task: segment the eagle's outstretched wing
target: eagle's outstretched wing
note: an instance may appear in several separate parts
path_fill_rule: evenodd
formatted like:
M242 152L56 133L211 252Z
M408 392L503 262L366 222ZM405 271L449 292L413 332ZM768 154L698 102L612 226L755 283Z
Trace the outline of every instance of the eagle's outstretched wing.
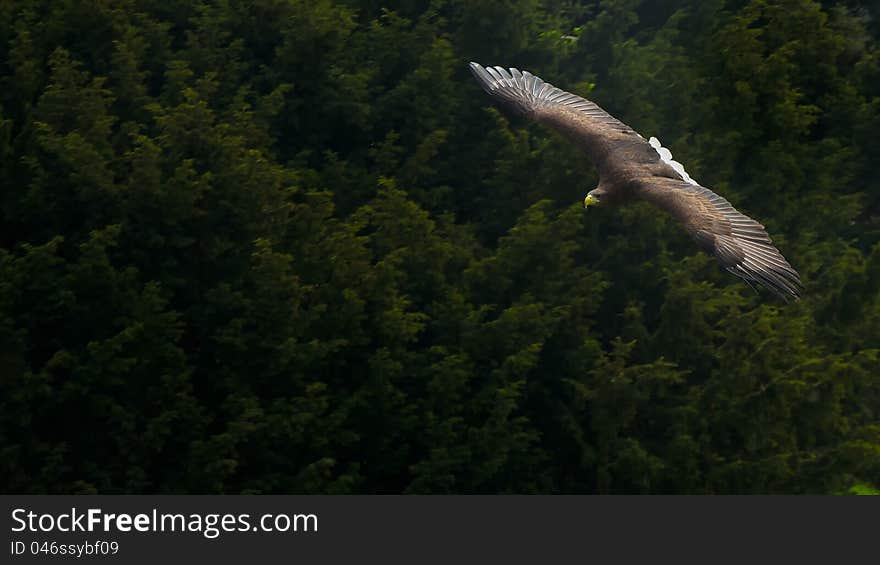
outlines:
M735 209L727 200L693 181L656 177L647 177L639 181L640 186L637 195L669 213L681 222L690 234L704 250L714 255L726 270L750 283L758 283L785 299L799 297L802 285L798 274L775 247L761 224Z
M797 273L774 246L762 225L734 209L728 201L695 182L655 137L647 140L592 102L558 88L527 72L499 67L485 67L472 62L469 68L483 89L508 109L559 130L583 148L599 170L600 176L612 183L625 181L629 187L637 186L633 196L645 199L676 217L703 249L713 254L725 269L750 283L759 283L784 298L799 297L802 286Z
M471 62L470 70L483 89L508 110L545 124L561 132L578 144L587 154L603 178L616 177L645 165L654 165L661 163L658 154L641 135L606 112L596 104L579 96L560 89L527 72L513 68L487 67Z

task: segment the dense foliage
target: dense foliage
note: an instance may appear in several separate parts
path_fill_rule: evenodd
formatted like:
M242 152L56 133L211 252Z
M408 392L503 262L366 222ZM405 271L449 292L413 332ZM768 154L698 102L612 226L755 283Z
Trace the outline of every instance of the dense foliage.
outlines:
M644 493L875 492L880 480L880 64L878 3L799 0L318 0L15 0L0 3L0 480L4 492ZM560 86L589 97L647 136L656 134L697 179L760 220L806 282L805 299L788 305L719 270L670 219L646 205L584 211L579 204L598 179L588 161L553 133L498 112L467 73L468 60L525 68Z

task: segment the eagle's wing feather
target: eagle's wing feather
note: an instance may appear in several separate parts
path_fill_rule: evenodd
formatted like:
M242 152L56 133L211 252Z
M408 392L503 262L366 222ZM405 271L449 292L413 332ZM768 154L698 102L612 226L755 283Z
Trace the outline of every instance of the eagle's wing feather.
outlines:
M659 177L641 179L636 195L666 211L683 223L686 229L703 249L714 255L726 270L750 283L759 283L783 298L799 298L802 287L799 275L776 248L761 224L735 209L727 200L695 182Z
M513 68L485 67L472 62L469 67L480 86L497 101L512 111L543 123L562 132L583 148L597 167L601 176L616 176L621 169L630 170L645 165L657 165L662 163L659 153L638 133L609 114L595 103L560 89L527 72Z
M524 114L532 113L537 110L559 106L581 112L597 124L607 126L619 131L640 137L630 128L603 110L598 105L581 97L558 88L526 71L522 72L515 68L505 69L501 67L485 67L472 62L470 68L481 87L489 94L503 102L508 103L512 109Z

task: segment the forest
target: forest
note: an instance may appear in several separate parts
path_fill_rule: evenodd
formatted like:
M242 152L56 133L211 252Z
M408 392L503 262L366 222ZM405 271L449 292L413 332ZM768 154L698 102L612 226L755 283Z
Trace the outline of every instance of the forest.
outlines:
M3 0L0 7L0 485L3 493L288 493L879 494L880 472L880 2L848 0ZM469 74L468 61L520 68L595 102L643 135L659 137L694 178L761 222L804 281L803 298L787 303L722 271L672 218L645 204L584 211L583 198L599 179L588 158L553 131L498 110Z

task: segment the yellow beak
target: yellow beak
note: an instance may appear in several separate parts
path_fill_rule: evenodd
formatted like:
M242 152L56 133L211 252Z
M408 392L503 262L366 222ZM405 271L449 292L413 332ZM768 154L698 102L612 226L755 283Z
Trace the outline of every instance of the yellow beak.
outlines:
M599 203L598 199L588 194L585 198L584 201L584 207L587 208L592 205L595 205Z

